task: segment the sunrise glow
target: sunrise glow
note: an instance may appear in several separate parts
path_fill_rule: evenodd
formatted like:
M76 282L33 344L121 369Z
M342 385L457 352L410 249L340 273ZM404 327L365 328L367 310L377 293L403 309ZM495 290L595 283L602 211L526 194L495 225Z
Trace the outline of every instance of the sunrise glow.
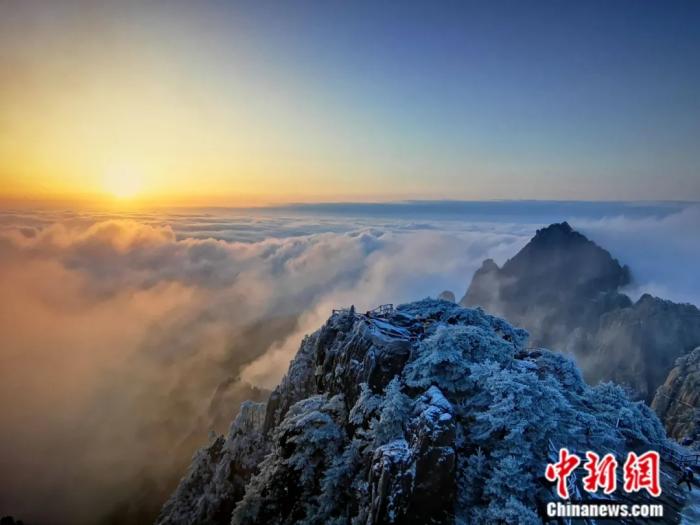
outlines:
M700 197L697 175L697 119L692 118L697 82L696 51L682 40L695 29L688 17L678 17L680 27L667 28L658 16L656 32L639 43L655 42L653 54L637 46L636 40L593 40L600 51L588 49L588 24L598 23L583 9L571 14L565 39L549 23L524 8L508 15L477 7L436 10L433 16L362 7L347 13L328 7L270 9L236 3L153 3L87 2L56 1L41 6L22 1L0 13L0 197L103 198L197 205L242 205L289 202L376 201L411 199L683 199ZM505 24L509 39L484 29ZM643 68L637 67L640 57L659 57ZM613 24L618 12L604 18Z
M114 168L106 173L104 179L104 188L107 193L112 196L119 199L130 199L138 196L142 188L141 176L135 171L125 168Z

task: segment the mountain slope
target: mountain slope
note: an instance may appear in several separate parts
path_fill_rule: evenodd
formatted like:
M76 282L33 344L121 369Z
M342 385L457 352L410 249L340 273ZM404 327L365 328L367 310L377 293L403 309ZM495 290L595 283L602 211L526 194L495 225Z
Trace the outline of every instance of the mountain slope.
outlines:
M678 359L674 367L669 374L665 382L657 391L651 406L664 422L668 435L678 440L692 440L696 447L700 445L700 346L691 353Z
M480 306L528 329L535 344L554 348L576 327L594 328L600 315L613 308L630 305L629 298L618 293L618 288L629 283L630 275L628 267L622 266L608 253L564 222L540 229L524 248L500 268L491 260L486 260L475 274L465 295L460 302L463 306Z
M650 403L658 387L663 384L676 359L685 355L700 344L700 310L693 305L674 303L645 294L633 305L605 313L601 318L597 329L588 340L579 346L576 350L587 371L589 381L610 380L630 388L638 397Z
M541 229L523 249L500 268L488 259L475 274L461 304L469 307L480 306L529 330L534 344L569 352L574 355L588 381L612 380L630 389L634 396L649 402L678 357L700 345L700 310L691 305L679 304L645 295L635 303L618 290L630 282L630 268L621 265L605 250L574 230L566 222Z
M560 353L526 349L527 333L498 318L445 301L424 299L374 317L347 311L334 314L320 330L305 338L283 381L265 405L245 404L227 438L219 437L195 457L188 473L162 511L158 523L311 524L540 523L543 506L555 497L552 485L543 478L545 466L559 449L611 451L621 457L626 451L660 447L665 440L663 428L649 407L628 401L622 390L609 384L587 387L573 363ZM671 477L662 478L668 523L676 523L683 500Z

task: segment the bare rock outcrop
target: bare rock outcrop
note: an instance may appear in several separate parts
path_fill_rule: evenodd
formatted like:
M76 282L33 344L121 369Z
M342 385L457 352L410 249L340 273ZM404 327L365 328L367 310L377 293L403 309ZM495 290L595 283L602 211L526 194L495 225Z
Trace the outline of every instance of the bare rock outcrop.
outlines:
M438 299L450 302L456 302L456 298L454 293L452 291L448 290L444 290L438 295Z
M657 391L652 403L652 407L663 421L668 435L679 441L685 441L700 448L700 346L688 354L678 359L663 385Z

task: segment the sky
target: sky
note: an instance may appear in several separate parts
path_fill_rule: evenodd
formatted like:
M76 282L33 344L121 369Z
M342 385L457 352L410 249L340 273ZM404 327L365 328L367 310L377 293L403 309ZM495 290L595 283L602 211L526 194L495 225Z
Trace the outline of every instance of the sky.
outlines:
M289 202L444 199L700 200L700 4L693 1L645 2L626 1L554 2L270 2L180 1L124 2L0 0L0 199L116 201L120 204L254 205Z

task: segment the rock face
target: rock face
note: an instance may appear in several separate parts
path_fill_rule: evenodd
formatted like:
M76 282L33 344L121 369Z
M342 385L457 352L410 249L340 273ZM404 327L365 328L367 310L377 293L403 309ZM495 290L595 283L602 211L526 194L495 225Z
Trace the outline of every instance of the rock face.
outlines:
M678 359L663 385L657 391L652 403L652 407L664 422L668 435L680 441L687 440L700 449L700 346L689 354Z
M533 343L573 353L587 380L593 383L603 380L612 380L629 388L634 396L649 402L677 358L700 344L700 311L692 305L678 304L645 295L636 304L618 290L631 281L628 266L623 266L605 250L574 230L565 222L536 231L535 237L517 254L500 268L491 260L487 260L475 274L467 292L460 303L465 306L481 306L525 328L530 332Z
M345 311L333 315L320 330L305 338L288 372L266 405L245 404L226 438L220 437L196 455L190 469L160 514L159 524L353 524L542 523L541 512L547 502L557 500L552 485L543 478L546 463L554 460L559 446L576 451L611 451L621 458L630 449L658 448L665 440L664 430L654 413L643 404L631 403L621 389L612 385L586 386L574 364L561 353L526 349L527 333L478 309L467 309L450 302L428 299L402 306L379 317ZM664 476L662 486L669 505L665 522L674 523L683 499L671 478ZM643 495L631 496L637 503Z
M445 290L438 295L438 299L447 301L452 302L456 302L456 298L453 292L449 290Z
M650 403L657 389L665 380L676 359L700 345L700 311L693 305L676 303L645 295L631 306L610 311L602 315L597 330L574 350L580 358L591 381L612 380L631 389L638 397Z
M601 314L617 307L629 306L631 300L617 292L618 288L630 283L630 272L627 266L621 266L609 253L563 222L537 231L533 239L517 254L500 268L491 260L486 260L474 276L467 292L459 303L465 306L481 306L488 311L501 316L528 329L535 345L553 347L560 344L573 329L580 327L590 329L594 328Z
M263 434L263 427L265 412L265 404L261 403L246 402L241 405L241 411L232 424L227 437L219 436L207 447L197 452L193 459L187 474L163 508L157 523L167 524L176 523L228 523L235 504L243 497L246 484L256 470L258 465L268 450L268 443Z

